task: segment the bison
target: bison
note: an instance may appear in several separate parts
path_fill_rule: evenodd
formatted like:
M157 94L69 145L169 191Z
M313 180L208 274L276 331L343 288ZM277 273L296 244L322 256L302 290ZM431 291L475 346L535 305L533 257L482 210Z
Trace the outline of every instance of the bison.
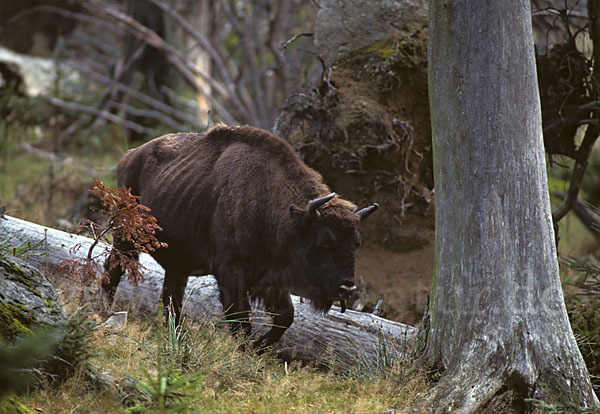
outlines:
M221 304L234 332L241 328L249 335L249 299L260 301L273 316L273 327L256 342L267 346L277 342L293 321L294 311L289 292L305 297L317 311L327 312L335 301L339 301L344 312L346 299L354 289L355 250L360 246L358 223L378 207L376 203L357 212L354 204L338 197L325 185L320 174L304 164L289 143L263 130L248 126L233 127L217 126L205 133L181 133L164 135L126 153L117 166L118 185L128 187L141 203L150 208L162 230L156 236L169 246L152 252L153 257L166 270L162 295L164 306L172 304L178 322L187 281L190 274L213 274L218 282ZM116 259L116 252L127 253L137 259L128 242L115 239L113 249L104 265L110 276L101 286L111 301L123 272Z

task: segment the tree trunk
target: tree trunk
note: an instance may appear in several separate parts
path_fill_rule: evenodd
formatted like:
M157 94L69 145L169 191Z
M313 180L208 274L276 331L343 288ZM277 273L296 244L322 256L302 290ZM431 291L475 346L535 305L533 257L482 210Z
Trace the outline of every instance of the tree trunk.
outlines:
M173 2L176 9L190 21L195 29L207 39L211 37L211 28L214 23L214 3L209 0L200 0L192 2L179 0ZM183 41L188 58L201 71L207 74L211 74L212 68L212 62L210 56L199 44L197 40L180 27L176 27ZM200 119L206 124L210 121L209 116L211 105L204 93L197 92L196 99L198 106ZM196 82L200 85L199 90L205 91L209 95L212 91L211 85L198 75L195 75Z
M528 408L525 398L574 403L587 406L598 404L584 363L571 330L563 300L554 240L546 176L529 1L482 2L475 0L443 0L430 2L429 51L429 88L433 134L436 205L436 252L434 276L428 309L419 336L420 364L440 372L439 380L422 402L425 409L444 412L472 412L480 410L522 412Z
M283 357L310 362L333 362L334 366L348 367L363 361L381 362L382 351L386 352L385 357L391 360L406 357L416 328L368 314L348 310L344 313L339 313L339 307L334 306L327 314L321 315L313 312L308 303L303 303L300 298L292 296L295 309L294 322L281 339L278 348ZM64 232L11 217L0 218L0 240L14 246L30 243L34 245L41 241L40 249L42 254L28 256L28 260L36 263L42 272L48 276L56 271L64 260L85 258L93 239ZM145 268L143 281L137 288L124 276L116 292L114 310L127 310L152 316L156 313L163 282L164 271L149 255L141 254L140 261ZM190 277L184 300L184 313L195 320L208 320L221 318L223 314L216 282L212 276ZM253 321L253 330L265 333L271 320L259 309L254 308ZM94 249L94 256L110 247L101 243ZM91 300L97 300L100 294L95 291L91 293ZM73 289L81 289L84 284L75 284ZM81 249L72 249L79 244Z

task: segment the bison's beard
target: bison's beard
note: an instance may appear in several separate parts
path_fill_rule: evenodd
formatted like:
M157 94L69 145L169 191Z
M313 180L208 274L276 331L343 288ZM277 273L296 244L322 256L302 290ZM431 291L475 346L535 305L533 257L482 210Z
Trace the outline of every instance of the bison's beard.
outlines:
M325 291L320 289L316 287L313 287L309 289L302 289L291 292L308 300L312 308L317 312L322 313L327 313L333 305L334 298L333 300Z
M315 297L311 298L307 298L309 301L314 310L320 313L327 313L333 305L333 301L327 297L321 297L313 298Z
M327 287L314 282L309 279L295 277L299 273L294 271L295 267L281 267L269 272L265 272L264 276L250 293L252 298L262 301L267 307L279 303L282 294L286 295L289 293L299 296L307 300L315 311L319 313L327 313L331 308L334 301L340 299L328 292Z
M288 289L278 289L270 287L265 288L261 287L256 287L249 291L251 300L255 303L261 303L267 307L267 309L277 309L282 300L282 295L287 295L288 292L306 299L314 310L319 313L327 313L333 305L334 300L323 291L315 287L308 289L291 289L291 293Z

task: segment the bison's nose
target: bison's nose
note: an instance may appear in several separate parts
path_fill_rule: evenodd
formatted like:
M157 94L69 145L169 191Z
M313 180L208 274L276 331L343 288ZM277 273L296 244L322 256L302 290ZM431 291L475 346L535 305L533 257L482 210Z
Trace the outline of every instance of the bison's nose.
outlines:
M350 296L350 295L356 288L356 286L352 280L345 280L340 284L339 288L340 292L340 296Z
M346 309L346 299L350 297L352 293L356 288L356 286L352 280L343 280L339 287L339 297L341 312L344 313Z

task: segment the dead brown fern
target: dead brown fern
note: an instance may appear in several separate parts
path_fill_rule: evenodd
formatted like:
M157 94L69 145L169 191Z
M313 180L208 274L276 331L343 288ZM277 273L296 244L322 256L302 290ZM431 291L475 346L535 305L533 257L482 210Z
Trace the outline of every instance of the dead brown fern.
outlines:
M110 244L109 235L130 243L135 253L148 253L160 248L168 247L166 243L159 241L156 237L156 232L163 229L157 224L155 217L150 214L150 209L138 203L139 197L131 194L130 189L123 187L116 190L109 188L97 179L90 193L101 201L104 209L103 213L107 218L106 224L102 225L87 219L82 225L89 228L93 236L93 241L89 248L85 258L63 260L61 264L61 270L66 274L79 276L83 282L89 282L108 277L107 270L102 267L100 259L108 256L110 252L107 246L103 247L99 253L95 254L94 250L100 242ZM116 252L115 257L119 260L113 261L112 266L118 266L126 270L132 283L137 286L143 279L143 268L132 255ZM71 250L74 256L83 247L81 243L77 243Z

